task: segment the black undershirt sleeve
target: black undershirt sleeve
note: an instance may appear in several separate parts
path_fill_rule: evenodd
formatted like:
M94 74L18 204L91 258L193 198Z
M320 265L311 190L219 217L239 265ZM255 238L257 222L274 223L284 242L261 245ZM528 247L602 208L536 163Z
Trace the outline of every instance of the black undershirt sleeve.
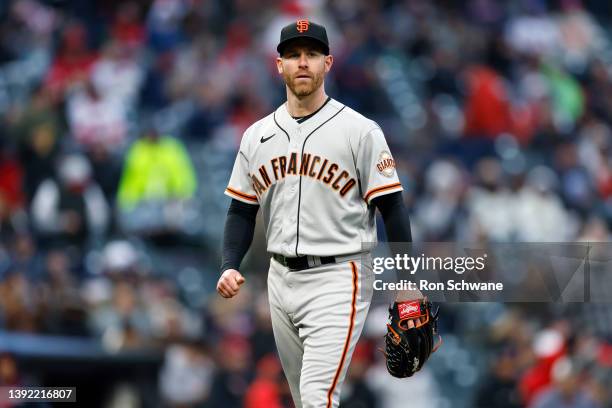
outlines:
M407 209L403 201L401 191L373 198L372 203L377 207L381 214L384 221L388 242L412 242L412 237L411 232L410 221Z
M240 265L243 258L250 246L253 239L257 213L259 209L259 205L247 204L233 198L228 210L224 230L221 272L230 269L234 269L239 270Z
M412 250L410 244L404 244L412 241L410 222L407 208L403 202L401 192L397 192L373 198L372 202L379 210L383 218L387 235L389 248L390 252L393 257L397 256L410 255ZM423 294L418 290L402 290L397 292L396 301L401 301L419 299L423 298ZM405 270L396 270L398 283L403 279L412 280L410 273Z

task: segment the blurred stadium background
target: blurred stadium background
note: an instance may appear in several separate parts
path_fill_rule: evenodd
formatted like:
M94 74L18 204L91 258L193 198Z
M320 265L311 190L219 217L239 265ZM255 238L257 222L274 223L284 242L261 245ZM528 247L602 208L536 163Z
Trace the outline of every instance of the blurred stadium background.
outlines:
M229 200L223 193L243 129L284 101L284 88L274 69L274 51L280 27L303 15L328 26L335 63L327 82L328 94L381 123L393 151L411 212L414 238L422 241L509 242L610 241L612 211L612 3L602 0L336 1L74 0L3 0L0 9L0 385L76 386L79 407L290 407L290 397L276 358L265 294L266 259L261 230L244 265L248 284L231 303L215 295L222 227ZM407 382L388 377L378 353L386 312L383 305L374 307L350 368L341 407L419 408L612 407L612 307L606 304L444 304L441 325L446 343L424 371Z

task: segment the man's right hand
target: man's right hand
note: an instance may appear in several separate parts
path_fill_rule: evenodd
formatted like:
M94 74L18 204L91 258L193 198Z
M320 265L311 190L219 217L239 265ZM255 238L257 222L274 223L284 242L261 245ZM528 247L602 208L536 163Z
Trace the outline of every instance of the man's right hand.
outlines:
M225 270L219 279L217 286L217 291L222 297L227 298L231 298L235 296L238 292L241 285L245 282L245 278L240 274L240 272L234 269Z

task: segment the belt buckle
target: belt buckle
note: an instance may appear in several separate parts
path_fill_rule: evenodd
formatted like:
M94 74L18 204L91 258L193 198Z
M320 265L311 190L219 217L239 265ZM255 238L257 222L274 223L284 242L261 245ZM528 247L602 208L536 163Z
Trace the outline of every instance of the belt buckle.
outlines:
M306 255L294 258L290 258L280 254L275 254L275 259L282 265L294 271L311 268L323 265L323 259L318 256L314 256Z
M316 256L306 256L307 264L309 268L310 268L322 265L322 261L320 257Z

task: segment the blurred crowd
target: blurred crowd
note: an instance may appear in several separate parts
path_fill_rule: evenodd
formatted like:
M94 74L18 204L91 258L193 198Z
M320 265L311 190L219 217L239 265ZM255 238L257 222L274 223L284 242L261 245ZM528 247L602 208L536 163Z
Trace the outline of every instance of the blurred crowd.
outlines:
M610 407L611 396L609 386L612 381L611 357L612 347L586 330L576 330L568 320L548 315L542 328L532 328L534 321L526 318L528 309L518 312L517 310L498 316L488 331L488 340L491 346L490 374L482 383L474 401L474 407L518 407L527 406L536 408L569 407Z
M612 223L612 61L612 4L595 0L345 1L267 1L141 0L115 1L10 0L0 3L0 328L6 331L95 338L109 351L152 349L164 352L157 393L167 406L288 407L290 398L275 352L265 294L265 267L252 260L251 288L231 303L214 296L222 225L229 200L222 195L243 130L284 101L284 88L274 68L275 46L281 26L304 15L327 26L335 61L326 83L328 94L380 123L394 152L416 241L515 242L610 241ZM377 352L381 333L368 329L354 354L343 396L342 407L401 407L409 394L412 407L527 407L610 408L612 312L602 307L600 330L585 332L580 325L589 309L562 320L563 306L535 306L539 319L519 305L443 305L443 328L449 340L427 370L405 383L388 378ZM12 355L1 355L0 384L20 384ZM489 332L487 340L469 336L477 332ZM119 389L117 400L133 391Z

